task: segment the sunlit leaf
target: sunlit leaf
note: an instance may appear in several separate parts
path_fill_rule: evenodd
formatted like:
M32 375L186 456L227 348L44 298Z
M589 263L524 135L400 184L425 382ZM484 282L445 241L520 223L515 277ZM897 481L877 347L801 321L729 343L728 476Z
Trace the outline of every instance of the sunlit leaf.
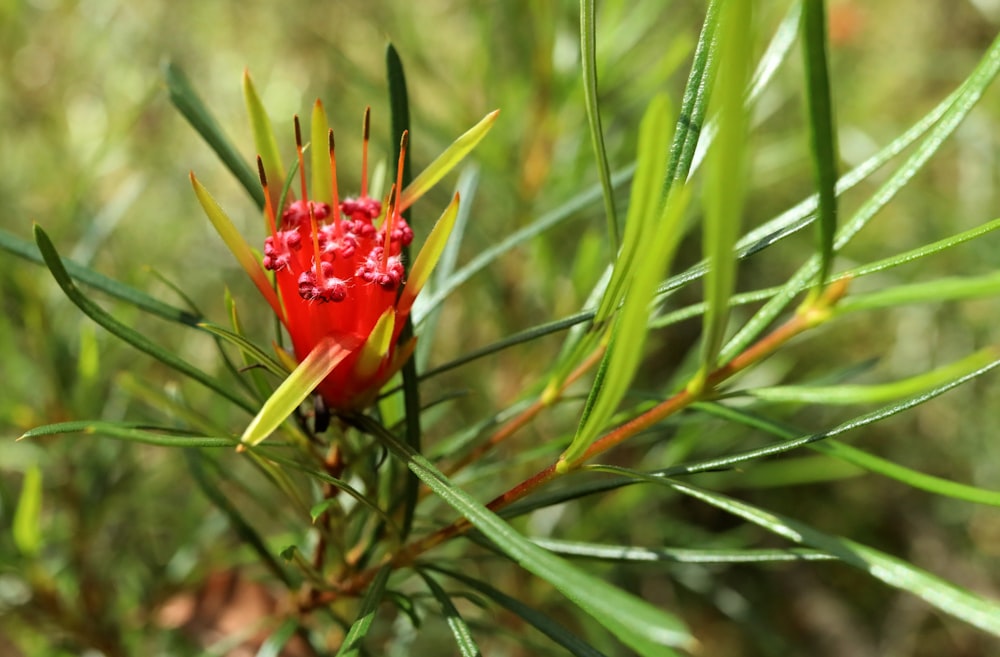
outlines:
M878 309L902 305L925 303L934 303L1000 295L1000 274L995 272L980 276L941 278L931 281L899 285L873 292L849 296L834 310L838 315L857 311Z
M358 380L365 380L374 375L380 365L385 359L391 346L396 316L395 310L391 306L381 315L362 346L355 368L354 373Z
M691 563L712 564L735 563L762 563L800 561L824 561L834 559L831 555L823 551L798 548L778 549L670 548L651 548L628 545L612 545L544 538L532 538L536 544L548 550L564 556L618 562L645 563Z
M767 401L837 405L852 404L883 403L920 393L979 369L998 358L999 354L995 348L988 348L948 365L902 380L885 384L863 385L842 384L833 386L787 386L756 388L749 392L754 396Z
M369 587L362 601L357 618L351 626L335 657L360 657L363 653L361 643L370 629L379 605L385 593L386 584L392 568L386 566L379 570Z
M436 223L417 256L409 272L408 278L396 306L401 314L408 313L415 299L427 281L443 251L453 228L458 214L460 200L457 192L452 200Z
M226 245L262 295L269 304L277 317L284 317L283 309L277 296L260 263L255 256L249 245L223 210L191 172L190 179L198 200L213 226Z
M249 120L257 155L259 155L263 164L266 176L269 181L281 181L285 179L285 171L271 121L259 97L258 93L248 70L244 70L242 86L245 105ZM272 188L271 193L271 199L272 207L280 210L278 188ZM255 183L255 188L260 188L259 181Z
M735 284L737 259L734 250L742 220L744 191L746 186L747 161L746 146L748 119L743 100L749 72L750 55L753 39L751 3L745 0L726 2L720 12L719 29L718 77L714 85L712 104L718 108L718 135L707 157L706 181L703 194L705 214L703 221L703 247L708 265L704 283L706 308L702 333L701 368L690 386L693 391L700 392L708 373L715 369L729 318L729 303Z
M469 628L445 590L428 574L420 572L421 576L434 597L438 601L442 612L455 640L459 653L463 657L480 657L482 653L473 639Z
M12 527L14 544L22 555L29 558L37 555L42 546L41 514L42 508L42 475L40 467L36 463L25 470L20 493L14 513Z
M327 203L333 203L333 182L331 174L328 137L329 133L329 125L326 112L321 101L317 99L314 104L311 116L310 127L310 152L311 178L310 199Z
M320 341L299 365L282 383L265 403L256 416L247 427L240 439L240 443L247 445L257 445L265 439L287 419L315 389L351 351L335 338L327 337Z
M459 137L403 190L400 202L400 211L406 209L431 188L460 162L487 134L499 115L499 110L495 110L485 116L481 121Z

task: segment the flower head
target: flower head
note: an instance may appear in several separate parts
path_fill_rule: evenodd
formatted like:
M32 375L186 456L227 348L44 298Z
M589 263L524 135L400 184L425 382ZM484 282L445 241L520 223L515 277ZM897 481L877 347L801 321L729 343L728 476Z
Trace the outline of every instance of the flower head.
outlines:
M494 124L499 111L493 111L457 139L403 189L403 163L408 143L407 132L402 135L395 183L382 200L369 195L367 174L369 113L365 113L361 183L357 196L339 198L334 138L321 103L317 100L312 112L310 156L311 186L306 183L304 148L298 118L295 123L299 194L268 183L285 179L272 128L249 77L244 74L244 92L259 155L257 159L267 225L262 257L258 257L205 187L191 174L193 189L212 224L284 326L292 342L294 357L278 347L278 355L292 371L265 403L241 437L241 444L257 444L279 426L310 393L316 390L329 410L344 412L360 409L372 402L378 391L412 355L415 339L397 344L414 302L438 260L457 218L459 198L456 193L411 263L404 256L414 234L401 214L444 176L478 144Z
M275 211L262 160L258 159L258 168L264 190L270 234L264 242L263 267L274 272L283 312L282 320L290 336L297 360L302 361L325 339L334 338L348 353L319 384L318 391L329 409L346 410L366 404L411 352L406 347L397 354L396 345L410 308L400 304L406 271L402 250L413 241L413 232L401 215L400 200L402 169L408 138L406 133L402 135L397 180L384 203L368 195L366 169L362 173L359 195L340 199L337 192L335 143L332 129L328 134L330 200L311 199L307 188L301 131L296 117L296 141L301 197L286 204L280 215ZM368 112L365 116L364 170L367 162Z

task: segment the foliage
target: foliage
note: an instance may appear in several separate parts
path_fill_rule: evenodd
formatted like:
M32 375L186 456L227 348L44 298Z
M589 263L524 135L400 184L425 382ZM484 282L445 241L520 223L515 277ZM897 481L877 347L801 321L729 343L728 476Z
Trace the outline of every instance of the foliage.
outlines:
M581 0L576 16L554 3L501 3L440 22L456 39L407 27L417 4L375 5L355 26L391 23L394 45L379 47L327 35L311 45L313 25L289 15L288 71L262 67L225 93L191 60L162 66L164 92L132 103L151 113L136 124L186 120L121 175L140 177L161 157L170 160L163 199L187 192L187 201L136 203L126 184L108 200L97 183L115 145L98 140L65 208L35 206L33 232L0 229L0 245L18 265L0 272L6 310L0 329L11 389L0 416L18 442L0 445L0 646L11 654L235 654L240 646L259 655L546 654L598 655L743 654L986 654L1000 635L991 535L999 502L991 441L999 351L992 322L1000 280L990 268L996 221L984 203L927 201L937 194L980 197L968 133L989 120L979 106L1000 69L1000 40L984 43L951 92L924 92L911 126L884 140L883 112L902 111L862 74L858 93L846 71L866 46L851 19L886 29L891 11L809 0L771 5L738 0L698 4ZM407 219L425 250L404 251L409 279L359 349L360 360L404 354L378 395L331 410L312 392L357 349L350 341L322 340L310 354L293 354L287 301L261 262L268 208L286 209L309 175L314 198L338 198L325 173L327 127L341 125L362 96L390 127L372 131L373 148L386 154L359 184ZM327 101L310 115L311 140L286 169L287 118L268 107L300 112L314 90ZM443 63L469 54L479 84L442 76ZM204 54L228 69L243 32ZM351 159L362 142L338 127L337 158ZM940 192L939 168L973 178ZM847 634L838 648L822 648L828 632ZM387 73L363 67L377 49ZM488 35L482 54L465 37ZM182 171L198 170L191 196ZM140 265L165 271L137 276ZM236 117L241 98L250 121Z

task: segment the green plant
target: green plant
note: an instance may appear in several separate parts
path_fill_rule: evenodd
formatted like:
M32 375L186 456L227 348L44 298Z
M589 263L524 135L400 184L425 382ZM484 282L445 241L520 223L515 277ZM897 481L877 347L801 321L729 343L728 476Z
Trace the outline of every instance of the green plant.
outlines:
M443 620L460 655L475 655L496 644L538 655L558 647L574 655L694 653L708 637L697 630L677 591L663 601L656 587L690 588L725 612L726 571L709 587L679 570L643 577L632 565L673 563L717 564L837 561L994 636L1000 635L1000 603L835 529L836 517L801 519L766 494L745 499L733 489L778 488L872 472L920 490L972 504L999 505L998 492L933 476L840 441L881 427L883 422L991 371L1000 359L991 346L897 381L880 382L850 354L815 359L820 367L800 368L802 339L814 350L832 350L838 324L902 306L995 296L1000 284L996 273L899 283L884 274L987 235L1000 219L937 239L921 247L842 269L836 259L942 147L982 96L1000 68L1000 41L994 43L965 82L904 134L844 175L840 174L822 1L792 2L752 75L748 66L757 44L751 2L710 2L677 112L666 95L650 97L638 129L634 168L612 174L601 117L594 1L581 0L580 15L584 102L600 183L592 189L570 189L558 210L535 219L458 267L459 247L469 225L467 206L451 206L429 239L441 261L421 297L387 301L393 318L409 318L420 341L409 361L408 330L376 312L364 335L387 366L368 376L345 376L315 404L302 402L350 356L366 348L346 341L282 349L283 335L297 342L286 289L279 302L254 252L198 183L195 190L213 223L283 324L269 334L251 302L225 295L229 327L216 326L195 306L181 309L63 258L42 228L35 226L36 248L0 233L0 247L45 264L69 299L105 329L202 387L176 396L133 382L133 394L150 406L154 420L72 420L29 429L22 438L79 433L183 450L191 478L241 541L227 565L250 562L287 592L288 608L262 619L261 654L276 654L294 635L320 653L375 654L434 645ZM542 322L429 369L421 343L432 342L443 305L471 277L599 199L606 253L582 243L578 257L587 285L580 308L563 318ZM797 35L802 42L807 136L816 194L747 232L751 114L774 72L793 50ZM284 172L264 109L251 85L246 94L261 164L258 176L230 142L176 66L164 70L172 101L219 155L259 208L270 206L271 236L298 174L314 176L310 198L337 198L324 184L326 118L314 118L308 168L299 138L297 168ZM456 393L429 392L437 376L548 337L544 370L510 403L498 403L468 422ZM78 284L104 292L133 309L211 336L226 367L222 375L194 365L97 306ZM780 285L763 287L740 269L750 257L778 251L811 226L814 249ZM12 525L16 551L30 564L39 551L40 474L27 471ZM406 86L399 57L391 46L387 52L393 143L409 130ZM661 331L700 317L701 340L663 363ZM392 161L400 162L395 193L386 191L385 217L401 212L410 178L403 141ZM518 594L497 580L522 578L522 569L565 596L570 606L548 593ZM855 195L856 211L844 213L842 200L909 148L913 151L873 189ZM500 607L540 633L527 636L490 623L491 609ZM685 510L690 503L725 512L700 528ZM474 197L478 177L466 172L456 185L462 199ZM770 627L760 650L780 654L780 630ZM735 608L731 614L747 627L757 628L751 610ZM532 525L565 513L576 515L541 531ZM516 438L532 424L543 427L532 442ZM643 522L604 526L598 518L634 518ZM684 248L700 243L704 260L686 258ZM449 156L431 177L438 179L457 161ZM420 640L398 629L402 622L424 633ZM110 654L123 651L118 641L96 646ZM784 356L788 373L769 363ZM279 344L274 358L262 344ZM696 145L710 144L700 160Z

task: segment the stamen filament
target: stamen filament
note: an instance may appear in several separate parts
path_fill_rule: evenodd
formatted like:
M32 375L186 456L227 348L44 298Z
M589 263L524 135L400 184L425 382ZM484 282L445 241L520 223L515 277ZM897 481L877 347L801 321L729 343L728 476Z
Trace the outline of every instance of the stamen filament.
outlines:
M363 140L361 186L360 184L361 199L368 197L368 149L370 133L370 107L366 107L363 120Z
M310 229L314 256L314 266L317 283L321 288L326 281L322 271L318 235L318 227L311 201L308 196L303 150L299 117L294 115L294 124L297 154L301 187L301 199L307 209L309 215Z
M332 200L332 211L338 237L342 235L341 214L339 207L339 199L337 181L336 163L335 154L335 142L333 129L331 128L328 133L329 154L331 178Z
M385 239L383 253L383 268L387 265L390 250L391 240L391 235L396 225L396 221L399 215L400 193L404 170L405 157L408 146L408 131L404 130L401 137L399 155L397 167L397 177L394 186L394 194L390 195L391 200L390 207L387 211L385 230Z
M265 199L265 209L271 236L276 238L277 234L276 221L276 215L272 204L265 172L261 157L258 154L257 161L259 177L262 187Z
M394 183L389 193L388 202L388 206L386 212L386 218L383 227L385 233L383 246L382 261L383 270L387 267L388 259L390 253L391 239L391 217L396 216L396 208L398 204L398 186Z

